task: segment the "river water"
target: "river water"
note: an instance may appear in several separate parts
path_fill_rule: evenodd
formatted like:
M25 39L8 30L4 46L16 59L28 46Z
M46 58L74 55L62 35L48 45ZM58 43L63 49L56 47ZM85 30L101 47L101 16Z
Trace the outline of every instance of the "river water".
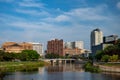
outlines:
M120 80L120 73L109 73L111 72L107 73L108 72L100 73L96 73L84 72L83 68L82 70L82 65L78 65L77 63L77 65L73 64L68 64L64 65L59 65L49 66L40 68L39 67L37 71L25 72L10 72L6 73L3 77L0 78L0 80Z

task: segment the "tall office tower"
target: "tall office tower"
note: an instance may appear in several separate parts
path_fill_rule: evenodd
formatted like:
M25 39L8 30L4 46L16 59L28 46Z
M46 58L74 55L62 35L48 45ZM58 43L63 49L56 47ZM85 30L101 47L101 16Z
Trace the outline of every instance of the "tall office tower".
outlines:
M103 34L101 30L97 28L98 29L94 29L91 33L91 46L101 45L99 44L103 43Z
M101 43L103 43L103 34L101 30L97 28L98 29L94 29L91 33L91 38L90 36L91 40L91 49L93 54L94 54L99 50L101 49L101 45L100 47Z
M47 53L50 54L55 53L53 54L58 54L62 56L63 56L63 40L62 39L60 40L56 39L54 40L48 41L47 46Z
M32 44L33 48L33 50L37 51L38 54L42 56L43 54L43 45L40 43L29 42Z

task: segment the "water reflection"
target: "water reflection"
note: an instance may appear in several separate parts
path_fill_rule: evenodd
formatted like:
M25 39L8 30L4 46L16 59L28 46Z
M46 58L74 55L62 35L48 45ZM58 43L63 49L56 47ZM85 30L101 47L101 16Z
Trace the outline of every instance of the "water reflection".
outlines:
M75 72L73 71L78 72L83 72L85 70L82 69L82 65L74 64L76 65L71 64L67 64L65 65L60 65L50 66L46 67L46 71L49 73L54 72L61 72L72 71Z
M82 65L78 65L69 64L65 65L60 65L52 66L42 67L38 68L38 71L26 72L14 72L5 74L5 76L2 76L4 77L0 79L3 80L119 80L120 78L120 77L119 73L95 73L84 72L83 68L82 70Z
M109 77L110 79L111 80L120 80L120 73L108 72L103 72L102 74L104 77L105 78Z

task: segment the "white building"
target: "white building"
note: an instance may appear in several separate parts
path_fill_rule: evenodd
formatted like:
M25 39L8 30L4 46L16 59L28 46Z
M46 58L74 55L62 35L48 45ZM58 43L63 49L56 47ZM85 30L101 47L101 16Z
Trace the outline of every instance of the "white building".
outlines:
M84 49L84 45L83 41L75 41L74 44L75 48L82 49Z
M66 48L72 49L73 48L72 43L73 42L65 42L64 45L65 49Z
M33 46L33 50L37 51L38 55L39 53L41 57L43 54L43 45L40 43L36 43L30 42Z
M84 45L83 41L76 41L72 42L65 42L64 45L65 48L73 49L76 48L80 49L84 49Z
M94 29L91 33L91 50L93 54L96 54L98 50L102 50L101 46L102 48L101 44L102 46L103 40L103 34L101 30L97 28L98 29Z
M97 28L98 29L94 29L91 33L91 46L101 45L99 44L103 43L103 34L101 30Z

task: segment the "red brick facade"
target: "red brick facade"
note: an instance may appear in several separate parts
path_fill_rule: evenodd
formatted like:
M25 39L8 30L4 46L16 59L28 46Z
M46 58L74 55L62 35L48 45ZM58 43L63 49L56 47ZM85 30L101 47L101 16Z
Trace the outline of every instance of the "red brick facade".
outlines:
M47 48L47 53L52 54L50 53L58 54L62 56L63 56L63 40L62 39L60 40L56 39L54 40L48 41Z

